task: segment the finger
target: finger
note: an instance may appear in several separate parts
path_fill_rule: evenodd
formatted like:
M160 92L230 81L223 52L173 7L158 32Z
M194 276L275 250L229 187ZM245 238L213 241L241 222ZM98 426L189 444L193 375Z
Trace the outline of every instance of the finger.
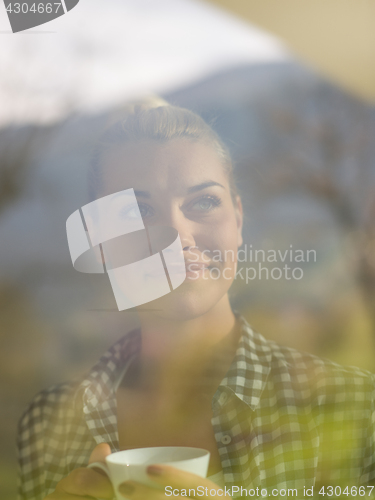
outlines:
M152 465L147 468L147 473L152 481L156 482L156 483L165 487L168 486L171 488L181 491L183 489L187 490L204 491L204 494L197 496L210 496L208 493L213 490L222 492L224 490L208 479L196 475L185 471L183 471L171 466L156 464L158 465ZM229 499L228 495L225 496ZM191 496L188 492L188 496Z
M57 484L56 491L60 493L67 493L71 495L86 496L97 497L105 499L113 499L114 494L112 486L107 476L103 476L94 470L86 468L79 468L74 470Z
M205 487L198 476L195 476L201 484L195 487L189 488L186 484L180 488L173 487L168 485L161 489L155 489L133 481L127 481L121 484L118 489L122 496L129 500L165 500L166 497L171 496L175 500L188 497L193 498L201 498L226 497L226 500L230 500L230 495L225 495L225 491L207 479Z
M102 443L98 445L97 445L92 452L89 459L89 464L96 462L103 462L104 464L106 456L110 455L111 453L111 449L108 443Z
M165 500L165 493L164 488L160 489L155 489L151 487L142 484L134 481L127 481L119 485L118 490L124 498L134 500Z
M93 500L93 498L88 496L81 496L73 495L62 492L56 492L56 491L51 494L47 496L44 500Z
M102 443L98 445L97 445L92 452L89 459L89 464L97 462L100 462L105 463L105 457L111 454L111 450L110 446L106 443ZM98 473L106 477L106 473L104 471L97 467L96 467L92 470L94 470Z

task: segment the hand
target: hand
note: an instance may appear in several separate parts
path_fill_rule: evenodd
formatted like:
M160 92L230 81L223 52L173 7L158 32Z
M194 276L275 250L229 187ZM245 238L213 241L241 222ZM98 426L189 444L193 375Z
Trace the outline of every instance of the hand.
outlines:
M166 500L166 497L170 496L172 500L185 498L188 496L194 496L193 492L189 495L189 489L198 492L203 492L199 495L194 495L205 498L211 498L215 497L216 500L220 497L225 498L225 500L231 500L229 495L217 485L209 480L193 474L165 465L152 465L147 468L147 472L151 480L158 484L161 488L160 490L149 487L133 481L127 481L121 484L118 491L126 498L130 500ZM215 490L215 494L212 490Z
M77 468L64 478L58 483L54 492L46 497L45 500L79 500L97 498L112 500L114 496L113 489L108 477L99 472L94 469L82 468ZM90 456L89 463L98 462L104 462L105 457L111 453L110 446L104 443L96 446Z

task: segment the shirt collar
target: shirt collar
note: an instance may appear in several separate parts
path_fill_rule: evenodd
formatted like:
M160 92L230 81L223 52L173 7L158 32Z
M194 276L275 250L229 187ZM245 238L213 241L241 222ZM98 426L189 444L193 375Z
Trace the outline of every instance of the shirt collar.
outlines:
M258 407L262 393L266 385L267 379L271 370L272 351L270 346L266 339L261 335L253 331L251 327L242 316L238 316L242 333L234 358L228 371L221 383L217 392L214 398L219 407L225 403L225 399L220 398L220 394L222 390L228 389L253 410Z
M219 389L214 397L217 405L221 406L219 395L222 390L228 390L233 393L253 410L259 405L261 396L266 384L271 368L272 350L264 337L254 331L242 316L237 315L242 333L234 358L227 373L220 384ZM141 336L139 328L130 332L113 345L101 358L93 368L80 386L84 391L84 404L86 408L86 413L97 407L101 403L114 397L117 387L117 382L125 372L131 361L141 351Z
M109 399L113 399L118 386L118 382L129 366L131 361L141 350L141 337L139 329L135 329L128 333L118 341L101 357L99 361L91 370L87 376L79 386L84 389L84 412L88 413Z

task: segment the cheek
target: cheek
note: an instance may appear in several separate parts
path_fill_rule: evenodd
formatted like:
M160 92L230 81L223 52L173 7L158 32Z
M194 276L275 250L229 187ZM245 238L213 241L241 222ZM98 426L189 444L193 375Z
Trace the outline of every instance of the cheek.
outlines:
M210 248L215 247L218 249L232 249L237 248L237 228L235 215L231 213L225 215L210 225L208 232L206 232L207 239L210 238L211 242Z
M238 236L235 216L227 215L226 217L221 219L207 227L202 231L200 241L197 241L197 245L208 250L213 263L220 267L224 266L233 269L237 262Z

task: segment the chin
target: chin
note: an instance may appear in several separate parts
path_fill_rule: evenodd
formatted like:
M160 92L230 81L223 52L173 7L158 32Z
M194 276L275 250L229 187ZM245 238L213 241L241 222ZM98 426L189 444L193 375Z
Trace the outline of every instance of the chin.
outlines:
M145 308L149 307L155 309L154 314L162 318L179 321L185 321L192 320L204 315L217 305L223 296L227 292L229 287L218 287L215 282L209 290L205 287L199 289L194 285L186 282L169 294L144 305ZM138 309L142 310L142 306Z

